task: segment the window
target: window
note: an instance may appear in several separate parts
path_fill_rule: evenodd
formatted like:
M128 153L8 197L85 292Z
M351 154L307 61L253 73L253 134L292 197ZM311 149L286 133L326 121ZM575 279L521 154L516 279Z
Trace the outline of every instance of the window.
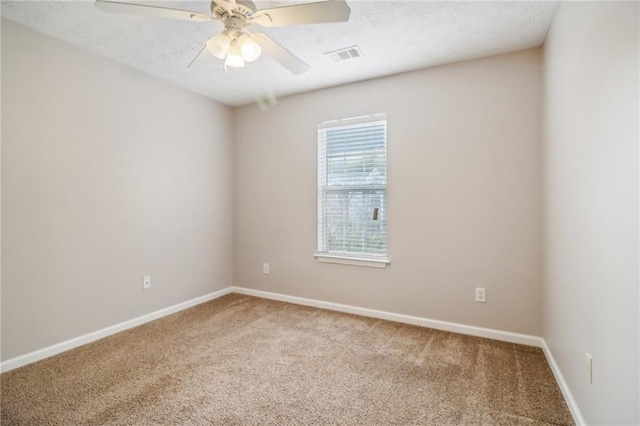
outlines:
M385 113L376 115L323 123L318 124L318 252L316 256L320 261L382 267L389 263L387 259L387 161L386 118Z

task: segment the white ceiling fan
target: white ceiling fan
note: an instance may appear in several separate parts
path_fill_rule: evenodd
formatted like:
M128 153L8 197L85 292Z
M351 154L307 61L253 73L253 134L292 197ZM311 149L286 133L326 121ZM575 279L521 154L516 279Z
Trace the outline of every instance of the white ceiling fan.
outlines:
M289 6L257 10L253 2L249 0L212 0L211 5L211 16L203 13L138 4L104 0L96 0L95 6L106 12L162 17L202 22L219 21L226 27L222 32L210 38L190 66L207 51L217 58L224 59L224 70L228 67L243 67L245 63L253 61L259 57L263 51L274 59L293 74L301 74L310 69L308 65L265 34L251 32L247 28L256 24L265 27L274 27L296 25L341 22L349 21L350 9L345 0L333 0Z

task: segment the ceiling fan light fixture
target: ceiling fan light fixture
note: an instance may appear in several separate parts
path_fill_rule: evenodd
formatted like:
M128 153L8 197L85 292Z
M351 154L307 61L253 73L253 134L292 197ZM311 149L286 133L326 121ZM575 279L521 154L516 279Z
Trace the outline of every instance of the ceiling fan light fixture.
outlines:
M228 52L225 59L225 67L229 66L230 67L245 67L245 61L241 53L237 40L233 40L230 44Z
M219 59L224 59L228 52L232 41L231 37L225 32L221 32L223 33L218 34L207 41L207 48L213 56Z
M244 60L248 62L251 62L257 59L261 54L262 50L260 46L248 36L246 34L242 34L238 39L238 43L241 54Z

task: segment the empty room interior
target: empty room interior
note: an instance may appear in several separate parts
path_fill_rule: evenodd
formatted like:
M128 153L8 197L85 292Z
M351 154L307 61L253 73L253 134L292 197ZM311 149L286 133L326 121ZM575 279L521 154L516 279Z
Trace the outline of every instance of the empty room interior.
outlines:
M2 425L219 424L640 425L640 238L639 183L640 3L619 1L275 1L257 0L171 1L1 1L1 213L0 418Z

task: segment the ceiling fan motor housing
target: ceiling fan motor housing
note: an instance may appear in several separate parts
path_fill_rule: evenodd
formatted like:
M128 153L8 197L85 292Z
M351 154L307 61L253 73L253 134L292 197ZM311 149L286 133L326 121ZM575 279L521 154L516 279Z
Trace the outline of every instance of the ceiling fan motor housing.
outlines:
M224 23L226 30L235 30L239 31L243 29L246 25L246 21L244 17L239 17L235 15L229 16L225 15L222 22Z
M255 4L249 0L244 0L242 1L237 1L234 6L232 10L233 14L232 16L238 17L243 16L243 21L252 17L256 10ZM214 0L211 3L211 8L212 14L215 19L223 21L223 22L229 17L228 10L218 4Z

